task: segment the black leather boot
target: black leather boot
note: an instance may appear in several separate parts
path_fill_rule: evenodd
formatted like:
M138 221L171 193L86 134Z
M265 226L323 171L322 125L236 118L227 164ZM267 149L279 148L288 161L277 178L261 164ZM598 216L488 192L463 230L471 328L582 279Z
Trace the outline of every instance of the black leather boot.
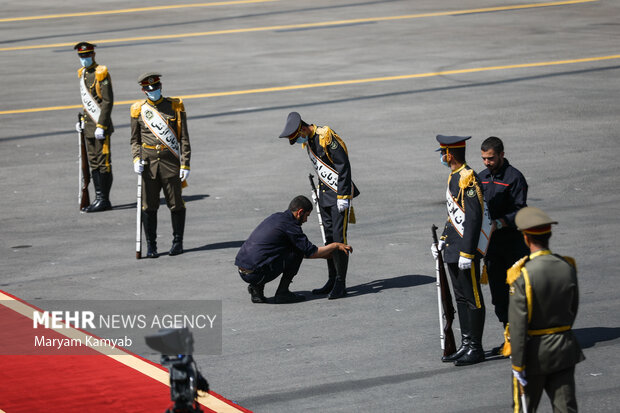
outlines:
M336 274L336 270L334 262L332 258L327 259L328 271L328 280L324 286L318 289L313 289L311 294L318 295L322 295L330 293L332 290L335 282Z
M92 180L95 191L95 198L91 204L83 208L81 212L92 212L92 209L97 207L101 202L101 198L102 194L100 174L99 170L91 170L91 176Z
M346 296L346 277L348 266L348 256L345 252L341 251L337 251L333 253L333 259L336 270L336 276L333 287L331 291L328 296L328 300L342 298Z
M178 255L183 253L183 241L185 221L186 213L186 209L175 211L171 211L171 219L173 231L173 241L172 246L169 252L169 255L172 256Z
M87 212L99 212L109 210L113 208L109 200L109 194L112 183L112 172L103 172L97 171L98 173L99 186L100 188L98 192L96 188L96 195L99 201L92 205Z
M294 293L289 290L289 286L292 281L293 276L289 275L283 274L276 292L274 300L276 304L298 303L304 301L305 297L302 295Z
M468 351L462 356L455 361L455 366L465 366L479 363L485 360L485 356L482 344L482 339L485 317L485 307L473 310L469 308L469 316L472 335Z
M469 312L467 304L461 303L457 303L457 312L459 319L459 323L461 331L461 339L462 341L460 347L456 351L456 352L450 355L441 357L442 362L453 362L458 359L462 356L468 351L471 339L471 329L469 319Z
M158 258L159 255L157 251L157 244L156 240L157 236L157 211L142 211L142 219L147 242L147 253L146 258Z
M251 301L254 303L267 303L268 301L266 297L264 295L264 284L260 284L254 285L250 284L249 286L248 284L248 292L250 293L251 297Z

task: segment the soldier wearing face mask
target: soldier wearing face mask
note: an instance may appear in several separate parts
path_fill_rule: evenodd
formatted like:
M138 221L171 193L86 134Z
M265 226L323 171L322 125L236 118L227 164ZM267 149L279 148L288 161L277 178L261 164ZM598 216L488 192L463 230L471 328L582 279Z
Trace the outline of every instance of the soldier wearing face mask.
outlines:
M173 233L173 240L169 255L173 256L183 253L183 244L186 210L182 195L182 187L186 186L190 171L190 146L185 109L181 99L162 97L161 74L150 72L142 74L137 80L148 99L134 103L130 108L131 124L131 142L134 171L142 177L142 220L147 242L147 258L157 258L157 213L159 206L159 193L163 190L167 205L170 210Z
M344 142L329 126L318 126L304 122L298 112L291 112L288 116L285 127L279 137L288 139L291 146L298 142L306 150L319 178L319 206L326 237L326 244L337 242L347 244L347 230L349 222L355 223L351 202L353 198L358 196L360 192L352 181L348 152ZM348 255L340 251L335 251L328 261L328 281L323 287L312 291L313 295L328 294L328 299L343 298L346 294L346 287L345 283L348 266Z
M84 133L88 156L88 160L96 195L95 199L92 204L84 208L83 212L96 212L108 210L112 208L109 198L109 194L112 183L112 172L110 142L111 135L114 130L111 118L111 114L113 106L113 95L111 79L106 66L99 65L94 61L96 45L86 42L80 42L73 47L77 51L82 67L78 70L78 74L81 98L84 109L83 123L77 122L76 131Z

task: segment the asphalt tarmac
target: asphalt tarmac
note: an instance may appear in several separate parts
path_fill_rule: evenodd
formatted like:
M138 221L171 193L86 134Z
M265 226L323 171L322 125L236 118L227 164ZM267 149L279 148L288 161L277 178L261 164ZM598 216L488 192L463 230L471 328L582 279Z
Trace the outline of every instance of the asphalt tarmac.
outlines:
M507 157L529 180L529 205L540 207L559 222L550 243L553 251L577 259L581 297L579 314L574 328L588 358L575 369L579 407L584 412L616 412L620 403L620 341L618 281L619 188L615 169L619 157L620 3L608 0L552 3L490 0L432 1L298 0L204 3L189 7L118 12L127 8L167 6L164 0L135 3L24 0L4 3L0 26L0 123L0 256L0 288L25 300L222 300L223 354L196 357L214 391L255 412L510 412L510 360L496 359L462 369L440 361L434 262L430 253L431 225L445 222L444 192L449 171L438 162L436 134L470 135L467 160L476 171L483 169L478 146L487 136L499 136L505 143ZM307 176L312 170L304 150L277 138L289 112L295 110L308 122L332 127L348 145L354 180L362 193L354 202L358 222L349 229L349 241L354 250L349 267L347 299L329 300L309 294L326 281L326 264L320 260L305 261L291 288L306 295L308 301L292 305L254 305L232 262L241 244L262 219L285 208L296 194L311 195ZM184 98L192 147L190 185L184 192L188 213L183 255L152 260L134 259L136 181L129 146L129 105L144 97L136 82L139 73L161 71L164 95ZM80 215L77 204L77 141L74 125L80 104L76 72L80 65L72 45L85 40L97 43L96 61L110 68L116 101L114 110L112 211ZM502 335L484 286L487 318L483 345L488 350L500 343ZM168 250L172 239L168 209L161 205L158 243L161 253ZM316 214L303 226L313 243L321 243ZM274 296L276 281L266 286L266 296ZM65 14L106 11L115 13L72 16ZM552 411L544 395L539 412ZM20 16L57 16L22 20ZM155 352L142 355L157 361Z

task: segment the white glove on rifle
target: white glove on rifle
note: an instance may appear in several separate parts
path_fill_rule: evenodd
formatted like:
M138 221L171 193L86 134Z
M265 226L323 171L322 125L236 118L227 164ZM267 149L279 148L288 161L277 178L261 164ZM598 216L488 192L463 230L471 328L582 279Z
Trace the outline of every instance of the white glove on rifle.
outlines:
M95 138L99 140L101 140L105 139L105 131L101 128L97 127L95 131Z
M138 160L134 161L134 172L137 174L142 174L144 170L144 161L142 160Z
M434 243L432 244L431 245L431 252L435 260L436 260L441 250L442 251L444 249L445 245L445 241L440 239L436 247Z
M470 269L472 265L472 259L466 257L460 256L459 255L458 268L462 270Z
M522 386L526 386L527 385L527 381L525 378L525 371L522 371L520 372L516 370L512 369L513 376L515 377Z
M347 209L349 208L349 200L347 199L337 199L337 208L339 212L343 212Z
M179 176L182 182L186 180L189 176L190 172L190 170L186 169L180 169L180 171Z
M83 125L82 122L78 121L77 123L76 121L75 128L78 133L81 133L83 129Z

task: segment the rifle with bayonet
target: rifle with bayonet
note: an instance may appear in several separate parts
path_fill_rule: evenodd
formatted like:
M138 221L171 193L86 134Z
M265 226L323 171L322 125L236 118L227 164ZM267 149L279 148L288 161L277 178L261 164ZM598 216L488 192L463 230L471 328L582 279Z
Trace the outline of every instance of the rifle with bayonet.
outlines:
M86 147L83 127L84 123L83 119L84 115L83 113L78 113L78 121L80 126L80 130L78 133L78 154L79 176L79 182L78 201L80 212L90 205L90 200L88 188L90 181L90 172Z
M314 203L318 218L319 224L324 245L326 245L326 238L325 231L319 207L318 201L319 193L315 185L314 180L314 176L311 174L308 175L309 179L312 190L312 198Z

